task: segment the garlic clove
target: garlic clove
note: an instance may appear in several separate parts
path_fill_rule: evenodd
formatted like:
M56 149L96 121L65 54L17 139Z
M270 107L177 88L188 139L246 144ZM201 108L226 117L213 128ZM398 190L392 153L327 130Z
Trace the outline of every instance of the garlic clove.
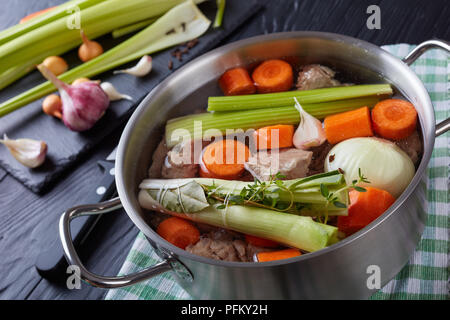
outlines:
M144 55L140 60L134 67L127 69L114 71L114 74L123 73L125 73L133 75L138 77L142 77L148 74L152 69L152 59L149 55Z
M110 101L114 101L124 99L132 101L133 100L131 96L119 93L116 89L111 83L107 82L102 82L100 85L103 90L107 95L108 96Z
M302 107L296 98L294 97L296 109L300 112L300 121L299 125L294 134L293 141L294 146L299 149L307 150L312 147L321 146L326 140L326 135L321 122L317 119L306 112Z
M4 133L4 139L0 141L0 143L4 144L9 150L13 157L19 162L25 166L31 168L35 168L41 165L45 160L48 147L44 141L39 141L31 139L24 139L10 140Z

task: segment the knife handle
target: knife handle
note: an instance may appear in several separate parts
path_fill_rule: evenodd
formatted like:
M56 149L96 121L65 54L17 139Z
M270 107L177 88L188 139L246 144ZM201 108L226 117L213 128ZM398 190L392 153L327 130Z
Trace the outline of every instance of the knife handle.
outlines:
M36 261L35 266L40 275L48 280L56 282L64 279L68 265L66 261L60 239L58 238L51 246L40 253ZM100 161L98 163L103 170L103 174L96 189L86 198L86 203L97 203L111 198L115 191L114 166L114 162ZM91 216L84 216L74 220L71 226L71 230L75 246L80 246L85 240L101 216L102 215L95 215ZM55 232L56 236L59 233Z

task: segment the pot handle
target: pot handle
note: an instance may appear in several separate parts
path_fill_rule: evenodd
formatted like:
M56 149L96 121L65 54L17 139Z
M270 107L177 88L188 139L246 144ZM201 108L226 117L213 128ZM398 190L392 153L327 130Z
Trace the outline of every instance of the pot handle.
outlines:
M164 260L161 262L136 273L127 275L114 277L97 275L87 270L80 260L73 243L70 228L70 224L71 220L84 215L95 215L112 212L122 207L121 200L117 197L110 200L95 204L81 205L69 209L62 214L59 224L59 231L64 253L69 264L78 266L80 270L80 278L93 286L104 288L118 288L131 285L148 279L167 271L172 270L172 266L170 260Z
M410 65L416 61L420 56L428 50L434 48L439 48L445 50L450 54L450 44L448 41L435 39L423 42L411 51L407 56L401 60L408 65ZM450 117L436 125L436 130L435 135L438 136L445 133L450 130Z

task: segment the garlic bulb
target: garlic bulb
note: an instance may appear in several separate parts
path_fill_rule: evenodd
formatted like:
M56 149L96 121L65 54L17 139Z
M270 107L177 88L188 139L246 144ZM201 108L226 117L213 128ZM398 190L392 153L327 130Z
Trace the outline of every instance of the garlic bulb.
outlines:
M142 77L148 74L152 69L152 59L149 55L144 55L140 60L134 67L127 69L114 71L114 74L123 73L125 73L133 75L138 77Z
M69 85L60 80L43 65L37 65L38 68L45 78L52 82L59 91L62 102L62 119L65 125L72 131L84 131L92 128L97 121L102 117L109 105L109 99L107 95L102 89L98 83L91 81L83 82L76 85Z
M122 99L124 99L132 101L132 97L131 96L119 93L116 89L111 83L107 82L102 82L100 85L103 90L107 95L108 96L110 101L114 101Z
M306 150L312 147L320 146L322 144L326 141L326 137L325 132L320 121L309 114L304 110L296 98L294 97L296 109L300 112L300 121L299 125L294 134L293 143L296 148Z
M40 141L29 139L24 139L10 140L4 133L4 139L0 141L0 143L4 144L9 150L13 157L22 164L30 168L35 168L41 165L45 161L47 150L47 145L44 141Z

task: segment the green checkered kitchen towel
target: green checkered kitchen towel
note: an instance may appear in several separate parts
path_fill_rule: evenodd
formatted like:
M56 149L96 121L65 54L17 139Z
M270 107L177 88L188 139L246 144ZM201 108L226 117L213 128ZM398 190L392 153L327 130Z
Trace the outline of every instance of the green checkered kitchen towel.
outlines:
M371 299L448 299L448 293L447 283L449 271L448 267L449 249L449 194L448 190L450 161L449 146L450 140L449 133L437 137L435 147L427 172L426 184L427 186L428 218L422 238L416 250L408 263L397 276L378 292ZM430 50L413 64L412 68L423 82L431 97L435 109L436 121L440 122L450 116L450 101L449 97L450 83L450 66L448 54L441 50ZM180 287L170 273L165 273L143 283L125 288L108 290L105 299L192 299L187 292ZM139 234L119 274L129 274L154 264L160 260L154 252L143 235ZM383 48L398 57L403 57L415 47L405 44L384 46Z

